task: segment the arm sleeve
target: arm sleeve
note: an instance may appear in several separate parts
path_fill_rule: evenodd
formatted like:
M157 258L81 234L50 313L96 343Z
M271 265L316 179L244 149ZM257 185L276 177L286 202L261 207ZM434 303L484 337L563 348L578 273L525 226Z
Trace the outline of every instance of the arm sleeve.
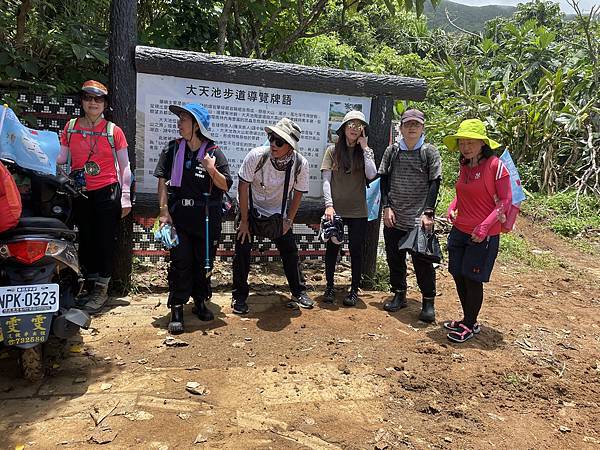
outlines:
M132 206L131 201L131 190L132 176L128 154L128 150L126 146L124 149L117 151L117 158L119 173L119 181L122 189L121 204L122 208L129 208Z
M59 153L57 157L57 164L65 164L68 158L68 154L70 150L68 144L68 134L67 132L69 123L68 121L60 135L60 149Z
M389 206L388 194L390 186L390 182L389 177L387 170L389 163L390 154L392 150L393 146L389 146L385 151L380 164L378 172L381 176L380 186L381 198L381 203L383 208Z
M128 145L125 135L121 128L117 126L115 126L114 131L114 135L115 147L117 152L121 150L125 149L129 146Z
M495 180L496 194L498 198L496 202L496 206L484 221L474 229L473 233L478 237L483 238L487 236L492 226L498 222L498 210L499 208L507 212L512 202L511 184L508 172L504 167L502 167L499 178Z
M456 196L451 202L448 207L447 212L447 216L450 217L450 213L456 209L458 200Z
M364 156L365 176L368 180L372 180L376 177L377 173L377 169L375 164L373 150L368 148L363 152Z
M322 170L323 186L323 195L325 207L333 206L331 191L331 180L332 174L331 170Z
M437 201L441 179L439 177L429 182L429 188L425 204L425 211L431 210L435 212L435 208Z

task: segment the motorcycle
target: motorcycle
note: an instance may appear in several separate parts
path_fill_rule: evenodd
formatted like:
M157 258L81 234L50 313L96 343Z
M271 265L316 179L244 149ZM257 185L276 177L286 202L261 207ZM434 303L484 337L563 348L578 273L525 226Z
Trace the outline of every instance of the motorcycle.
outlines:
M83 285L83 277L80 270L76 246L77 232L72 229L72 198L83 194L68 177L42 174L9 163L9 169L17 181L22 198L23 214L16 227L0 234L0 345L19 348L21 369L24 378L30 381L40 380L45 375L44 358L44 349L51 335L65 340L79 333L80 328L87 329L91 321L89 314L75 307L75 300Z

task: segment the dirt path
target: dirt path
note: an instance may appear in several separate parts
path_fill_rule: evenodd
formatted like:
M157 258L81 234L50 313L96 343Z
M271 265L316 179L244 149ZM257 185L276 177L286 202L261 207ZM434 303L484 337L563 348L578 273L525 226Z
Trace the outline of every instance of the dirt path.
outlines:
M43 382L33 386L17 379L14 354L0 351L0 448L91 448L106 440L103 448L178 449L191 448L313 449L414 448L600 448L600 291L597 274L600 263L528 227L521 231L537 240L535 245L560 257L564 267L545 271L499 264L487 289L482 315L482 334L462 346L449 343L438 325L428 326L415 320L420 307L416 290L410 290L410 307L391 315L380 309L386 293L364 292L358 309L321 305L310 311L293 311L284 307L287 296L279 273L254 274L268 283L250 298L251 314L242 318L230 314L228 292L216 292L212 305L218 319L207 325L187 314L187 332L178 338L187 346L166 346L166 295L160 293L113 300L110 309L93 322L94 329L68 344L62 357L56 355L52 374ZM438 321L458 317L458 303L449 274L439 271ZM308 277L318 289L314 296L320 295L323 281L317 272ZM197 382L199 395L185 391L187 382ZM227 265L221 275L227 277Z

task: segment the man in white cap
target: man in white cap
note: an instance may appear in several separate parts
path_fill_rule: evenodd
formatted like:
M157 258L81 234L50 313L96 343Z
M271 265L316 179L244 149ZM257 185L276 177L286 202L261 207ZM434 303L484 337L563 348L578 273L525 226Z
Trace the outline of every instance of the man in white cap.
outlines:
M289 307L313 308L314 303L308 296L300 275L298 249L293 234L293 223L303 195L309 190L309 166L307 160L297 151L301 130L294 122L287 118L282 118L276 125L265 127L270 145L255 148L247 154L239 170L238 196L240 208L239 222L233 264L233 274L232 309L235 314L244 314L250 311L246 302L249 293L248 276L250 268L251 242L252 236L268 237L274 242L279 252L292 297ZM288 208L288 200L293 190L293 196Z

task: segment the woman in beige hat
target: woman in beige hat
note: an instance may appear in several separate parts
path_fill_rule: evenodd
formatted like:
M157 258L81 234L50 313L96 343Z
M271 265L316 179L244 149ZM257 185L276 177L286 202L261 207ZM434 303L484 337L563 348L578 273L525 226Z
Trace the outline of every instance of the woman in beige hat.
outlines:
M328 147L325 152L321 168L325 206L325 213L323 219L323 228L340 220L348 227L349 247L351 256L352 280L349 292L342 302L346 306L355 306L359 300L358 293L362 275L363 243L366 232L368 214L366 198L366 182L375 178L377 173L373 152L367 144L368 125L363 112L352 110L347 113L336 133L339 137L337 143ZM325 262L327 286L324 293L324 302L331 303L335 302L334 275L338 255L343 238L339 235L340 240L326 239L326 253Z
M454 224L448 238L449 270L454 279L464 315L462 319L444 322L443 326L450 332L446 335L450 341L460 343L464 342L480 332L480 325L476 322L483 302L483 283L489 280L499 248L499 235L501 231L498 210L508 210L512 200L510 177L506 168L492 151L501 145L488 137L484 123L477 119L470 119L462 122L455 134L445 137L443 142L451 150L458 150L460 154L460 172L456 185L456 196L448 208L448 219ZM495 192L490 192L489 186L494 186Z

